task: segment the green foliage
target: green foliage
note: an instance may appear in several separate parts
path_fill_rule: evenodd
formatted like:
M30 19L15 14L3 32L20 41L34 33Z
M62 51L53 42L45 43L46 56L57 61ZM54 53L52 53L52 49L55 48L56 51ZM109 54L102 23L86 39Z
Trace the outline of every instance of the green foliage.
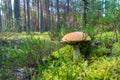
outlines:
M96 26L94 30L94 33L95 35L98 34L107 32L112 31L112 27L111 26L107 26L99 25L100 26Z
M58 42L54 42L50 41L37 39L33 38L28 39L30 38L26 39L28 40L24 40L26 41L22 43L22 49L26 52L24 53L29 53L27 54L31 53L32 55L30 56L34 56L36 60L34 61L39 61L37 62L42 61L42 59L47 55L51 55L49 54L56 50L60 47L60 44Z
M75 63L73 60L73 52L74 54L73 48L72 46L66 45L65 47L61 48L62 44L61 46L60 43L56 41L50 41L47 36L47 38L48 40L41 38L42 34L36 33L30 36L31 35L26 35L27 37L22 38L18 39L15 38L7 39L6 44L0 46L0 62L2 67L0 70L0 78L3 79L11 79L16 79L14 74L16 69L23 67L35 67L35 75L31 75L33 80L39 79L48 80L75 80L73 79L80 80L106 80L113 79L118 80L120 77L120 65L119 67L120 61L120 53L119 55L120 49L119 50L120 41L120 37L118 33L117 37L118 35L118 42L113 42L114 38L116 38L114 32L107 32L105 33L99 34L95 36L95 39L93 39L93 42L96 42L100 40L101 44L96 46L91 49L91 57L89 58L85 58L82 54L76 61ZM82 53L84 54L87 49L85 48L82 52L82 47L87 45L81 43L80 45ZM111 50L113 54L113 56L108 57L102 55L107 55ZM107 47L107 45L108 43L112 45L112 47L111 48ZM4 39L0 41L2 42L5 40ZM43 35L47 35L45 32ZM25 33L23 33L20 35L24 34L25 35Z
M106 32L96 35L94 40L93 43L95 43L93 48L92 51L91 55L98 56L109 55L107 54L117 53L115 52L115 47L118 47L119 42L118 42L117 43L116 34L113 32ZM120 35L119 34L117 35L118 41L120 40ZM116 48L117 50L116 51L118 50L118 51L120 50ZM96 46L97 41L98 43Z
M107 55L110 51L110 49L103 46L98 46L97 48L93 49L91 55L94 56L102 56Z
M40 65L44 63L43 62L44 57L49 55L54 51L55 51L61 47L61 46L57 41L55 42L47 40L43 39L42 35L36 33L36 35L27 35L26 33L21 33L21 34L19 34L20 35L23 37L22 35L23 34L24 35L26 34L26 36L27 37L22 38L20 37L19 36L16 40L16 37L15 36L18 35L18 34L13 35L8 38L9 37L3 36L8 40L2 39L1 41L2 44L1 44L0 49L0 66L2 66L1 70L0 68L1 75L3 75L5 79L9 79L10 77L14 77L14 75L10 73L16 73L13 71L20 67L35 67ZM43 34L46 35L43 37L47 36L47 34ZM3 79L3 77L0 77L1 78ZM6 42L4 43L2 43L2 42ZM14 38L11 38L12 37Z
M112 49L113 55L118 56L120 55L120 42L118 42L114 44L113 45Z
M73 49L72 46L66 45L68 46L64 46L66 47L60 49L60 50L57 51L52 54L54 57L59 58L63 57L64 58L68 57L72 57L73 53Z
M106 32L96 35L96 40L101 40L106 43L107 42L112 43L112 40L115 39L116 39L116 33L114 32ZM120 35L118 34L117 35L119 41L120 39Z
M2 27L0 35L0 80L17 80L15 75L14 72L20 68L26 67L34 67L36 71L32 74L29 75L32 76L32 80L86 80L119 80L120 78L120 33L119 35L120 27L120 23L119 25L120 17L120 8L119 3L115 2L119 0L92 0L88 1L86 18L87 16L87 22L86 27L83 27L83 9L82 9L84 5L80 2L83 0L69 0L71 4L72 8L69 10L73 10L71 11L65 10L65 14L60 11L58 15L58 19L60 19L59 25L57 25L56 18L54 14L50 16L47 17L51 19L49 23L51 28L48 34L46 31L45 33L37 33L39 32L31 33L32 32L26 33L27 32L17 33L17 32L21 30L24 26L22 26L24 22L23 20L20 22L21 28L15 19L10 19L8 20L4 19L10 17L6 14L4 10L2 11L4 15L0 16L2 17ZM87 42L83 43L84 42L80 43L81 56L74 62L73 58L73 54L74 52L72 46L68 45L62 48L60 47L62 46L58 41L62 40L60 39L67 33L72 32L74 31L82 31L86 33L91 36L92 42L92 46L91 48L91 42L86 45ZM62 3L66 0L62 0L60 9L61 8L65 7L64 3L63 5ZM32 22L37 25L38 21L34 19ZM74 28L70 25L74 25L79 27L81 29ZM83 54L88 55L89 57L90 58L85 58ZM47 25L47 18L44 19L46 20L44 20L46 24ZM54 1L52 6L52 4L47 7L51 6L54 7ZM66 12L69 12L68 17L66 13ZM4 0L2 1L3 5L4 5ZM5 6L1 7L5 9ZM90 56L88 54L88 53L92 54ZM51 40L49 39L53 40L55 41L49 41ZM104 14L105 16L102 15Z
M95 62L91 64L88 68L88 69L85 70L87 78L85 79L90 79L94 80L92 79L97 80L95 79L99 80L104 79L104 80L113 79L118 80L120 76L119 74L120 73L115 71L119 71L120 66L118 65L119 63L119 58L120 58L119 56L117 60L115 57L111 58L102 57L100 58L99 59L94 61Z
M48 57L49 65L47 63L47 68L43 70L42 71L42 79L45 80L74 80L72 79L80 80L84 80L82 79L87 80L100 80L105 79L103 80L113 79L118 80L120 77L119 71L120 67L119 65L120 63L120 57L119 55L116 59L116 57L111 57L107 58L107 57L94 58L94 57L89 60L84 60L84 58L80 57L78 62L76 63L75 63L72 61L70 56L73 56L69 54L73 53L72 48L73 47L67 46L63 48L54 53L53 52L53 56L58 59L54 59L52 61L50 57L49 59ZM67 53L68 55L66 55Z

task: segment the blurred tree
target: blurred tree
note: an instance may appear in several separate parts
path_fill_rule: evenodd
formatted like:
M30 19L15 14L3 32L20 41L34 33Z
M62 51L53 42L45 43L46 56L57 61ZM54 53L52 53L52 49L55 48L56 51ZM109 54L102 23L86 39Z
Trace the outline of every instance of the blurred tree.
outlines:
M16 21L17 21L18 31L21 32L22 25L21 27L20 23L21 18L20 15L20 0L14 0L14 13Z
M26 15L27 15L26 12L26 0L23 0L24 5L23 9L24 7L24 29L26 32L27 26Z
M13 28L17 26L16 25L11 26L10 24L10 23L14 24L14 19L15 18L18 24L18 30L21 31L21 27L24 23L24 30L40 31L43 32L43 31L47 31L53 28L59 30L60 30L61 26L64 27L68 27L66 26L78 28L79 27L83 27L83 23L85 27L87 25L91 26L95 26L100 24L111 26L112 22L111 24L110 20L109 20L103 23L100 21L102 20L101 18L105 17L110 16L110 15L116 18L116 22L118 25L119 16L115 17L117 15L116 12L119 14L120 12L118 9L119 9L120 2L117 0L111 0L113 1L108 0L2 0L0 1L1 7L1 14L0 12L1 22L0 22L2 25L4 30L9 29L10 29L10 25L12 30ZM14 12L14 18L13 17L13 10ZM12 1L14 1L14 6L13 3ZM12 22L11 20L12 18ZM84 28L80 28L82 29Z
M57 30L61 29L60 28L59 22L60 20L59 21L60 17L59 6L59 0L56 0L56 4L57 14L57 22L56 20L57 24Z
M41 28L40 23L40 17L39 19L40 15L40 0L37 0L37 7L38 19L38 27L37 31L40 31L40 26Z
M67 4L67 13L69 16L69 0L66 0Z
M30 0L27 0L27 23L28 31L30 31Z
M84 14L83 15L84 27L86 27L87 21L87 13L88 5L88 1L87 0L83 0L84 6Z
M9 9L8 13L9 17L8 15L9 19L9 21L12 17L12 7L11 0L8 0L8 11Z
M0 31L2 31L2 13L1 15L2 7L0 2Z
M42 7L43 3L43 0L40 0L40 18L39 16L40 20L40 32L43 32L43 27L46 27L44 26L43 15L43 5Z
M32 31L33 31L37 30L38 26L38 22L37 9L37 0L32 0L31 5L32 3L31 8L31 12L30 10L31 16L30 14L31 18L31 27Z

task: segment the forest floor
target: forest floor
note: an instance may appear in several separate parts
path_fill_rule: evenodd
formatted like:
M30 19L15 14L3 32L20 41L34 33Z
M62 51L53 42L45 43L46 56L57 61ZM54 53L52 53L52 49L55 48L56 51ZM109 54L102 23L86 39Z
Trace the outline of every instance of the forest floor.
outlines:
M92 42L96 44L100 37L102 43L96 47L96 46L93 47L89 58L85 58L85 56L84 55L74 61L73 60L73 50L72 46L67 45L63 45L58 41L51 41L51 40L47 32L43 33L36 32L32 33L26 33L24 32L20 33L16 33L6 32L8 33L4 33L0 34L0 44L1 42L0 49L0 67L1 65L0 74L0 79L2 80L11 79L16 80L14 79L24 80L22 79L29 80L29 79L36 80L60 80L74 80L72 79L81 80L95 80L95 79L99 80L103 79L106 80L110 79L115 80L119 80L120 78L120 47L119 49L120 41L120 36L118 36L118 41L113 43L111 41L115 33L111 32L105 33L106 34L97 35L95 40ZM112 43L112 47L110 49L108 45L111 45ZM109 40L109 44L107 43Z

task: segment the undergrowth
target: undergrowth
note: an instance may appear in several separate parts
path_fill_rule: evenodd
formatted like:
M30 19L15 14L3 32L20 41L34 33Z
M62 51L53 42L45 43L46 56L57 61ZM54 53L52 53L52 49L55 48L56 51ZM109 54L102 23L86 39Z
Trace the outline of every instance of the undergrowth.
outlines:
M118 34L118 41L116 40L114 32L104 32L106 33L98 34L96 35L92 41L90 48L90 55L88 58L85 58L84 53L85 55L84 51L80 53L82 53L83 54L79 58L74 61L73 56L73 47L69 45L62 45L57 41L52 41L49 39L41 39L39 36L45 37L38 33L34 34L36 35L31 35L33 36L24 33L24 35L28 36L30 37L23 37L19 38L17 37L12 38L7 36L4 38L8 40L1 39L0 54L0 67L1 65L0 74L0 79L6 80L7 79L14 79L12 80L18 79L16 75L15 75L17 71L22 68L27 72L29 72L25 74L29 74L29 77L33 80L80 80L119 80L120 78L120 47L119 49L120 41L120 37ZM27 69L31 68L31 67L36 69L32 72L31 72ZM81 46L81 49L86 50L85 48ZM47 36L46 32L44 35ZM89 51L89 50L87 51L88 53Z

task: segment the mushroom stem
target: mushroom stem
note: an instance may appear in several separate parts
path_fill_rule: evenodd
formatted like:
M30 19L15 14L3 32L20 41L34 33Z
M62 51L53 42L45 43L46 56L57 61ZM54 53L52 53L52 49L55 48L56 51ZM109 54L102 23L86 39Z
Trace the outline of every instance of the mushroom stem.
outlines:
M73 56L74 60L77 56L80 56L80 52L79 45L74 45L73 48L74 48L74 52Z

